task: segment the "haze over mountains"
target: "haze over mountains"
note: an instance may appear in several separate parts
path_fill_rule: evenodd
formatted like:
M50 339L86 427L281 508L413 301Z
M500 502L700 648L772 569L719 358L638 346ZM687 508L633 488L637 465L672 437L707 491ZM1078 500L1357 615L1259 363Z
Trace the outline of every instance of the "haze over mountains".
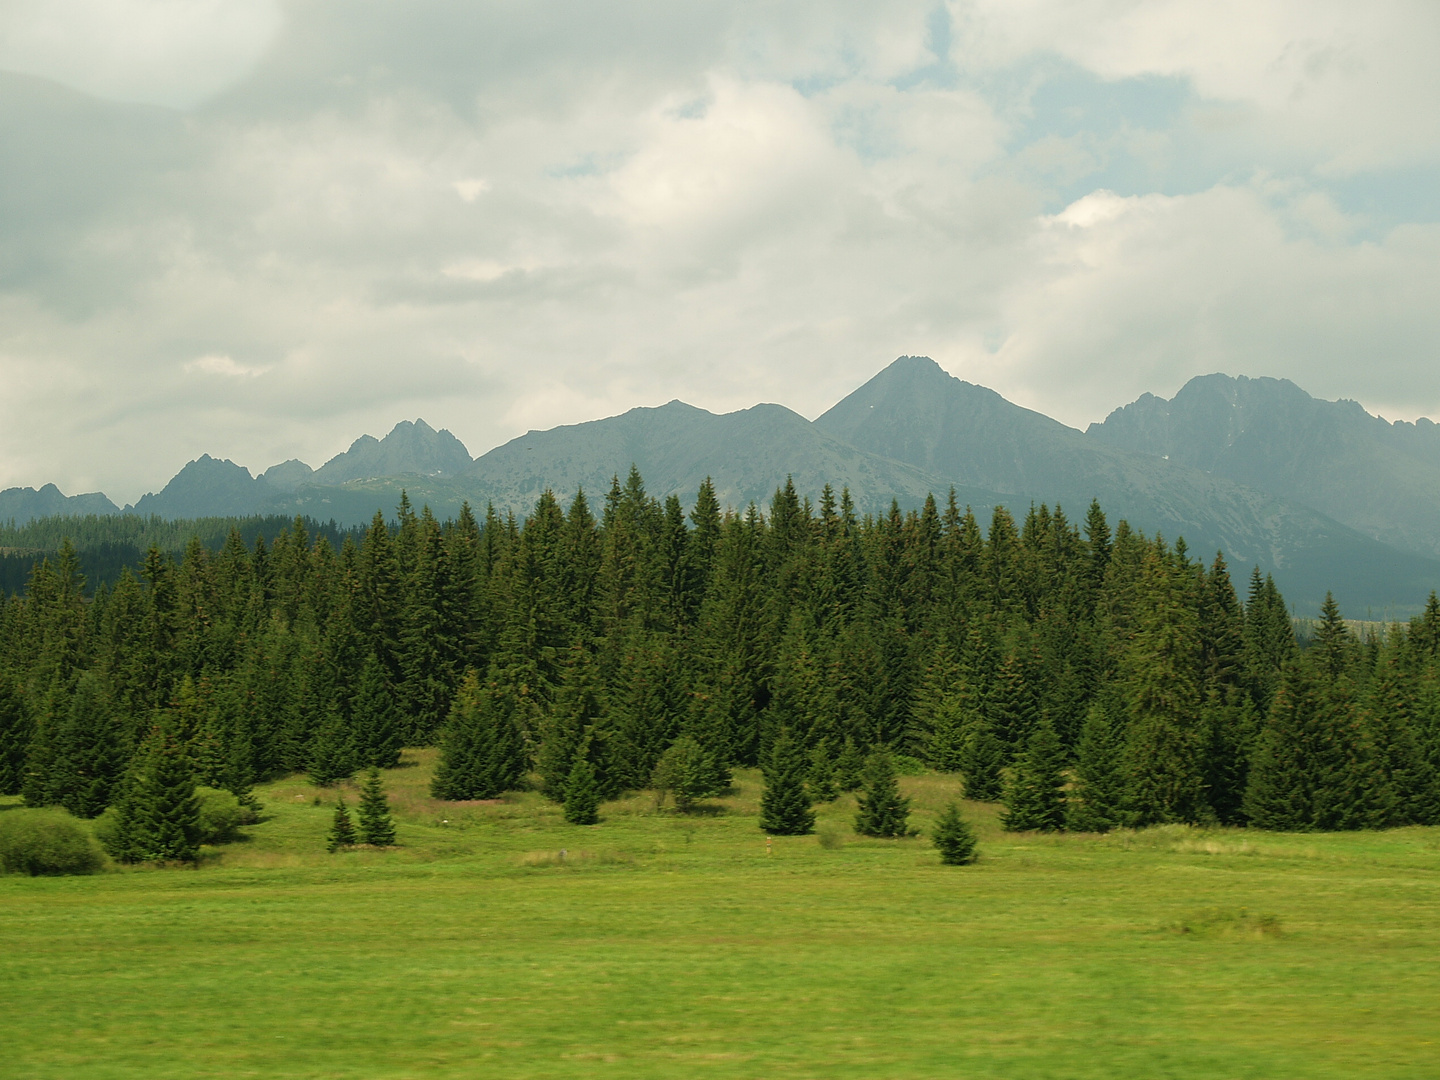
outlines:
M813 422L777 404L718 415L676 401L592 422L527 433L473 460L457 438L420 420L399 423L383 440L364 435L316 471L298 460L281 463L256 476L240 465L205 455L186 465L162 490L140 498L132 510L172 518L294 512L346 524L366 523L379 508L391 513L403 489L442 518L456 513L463 501L524 515L547 486L564 501L582 487L597 504L615 476L638 466L652 495L678 494L687 504L706 475L713 477L722 503L735 507L766 502L789 475L802 493L815 497L825 483L848 488L862 513L920 505L928 491L943 499L951 488L983 518L1002 502L1020 517L1031 502L1059 503L1077 520L1097 497L1111 519L1186 540L1192 552L1207 558L1221 548L1238 576L1254 565L1273 573L1299 612L1312 610L1329 587L1353 615L1409 612L1440 584L1440 429L1429 421L1390 424L1351 402L1318 401L1289 381L1210 375L1193 379L1169 402L1148 394L1081 432L950 375L928 358L903 356ZM0 521L61 513L119 513L103 494L66 497L51 486L0 491Z

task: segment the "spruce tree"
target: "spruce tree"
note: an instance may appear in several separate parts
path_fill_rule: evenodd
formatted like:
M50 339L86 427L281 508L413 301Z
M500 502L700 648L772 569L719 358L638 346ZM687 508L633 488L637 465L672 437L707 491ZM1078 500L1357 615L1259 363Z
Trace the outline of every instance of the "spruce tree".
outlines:
M1187 605L1187 590L1192 583L1186 569L1158 550L1149 551L1144 561L1136 597L1134 635L1123 657L1122 674L1130 717L1126 754L1127 790L1126 801L1131 825L1171 822L1197 822L1212 817L1206 797L1203 770L1204 741L1201 725L1201 698L1198 673L1202 656L1196 611Z
M864 782L865 757L853 737L847 736L841 751L835 762L835 780L837 788L843 793L857 790Z
M307 763L307 773L312 782L323 787L327 787L342 779L350 777L356 769L356 750L352 734L339 710L333 707L328 710L312 738Z
M431 783L431 793L436 798L451 800L490 799L519 786L523 778L525 767L523 740L515 715L519 707L511 686L502 684L498 673L493 667L490 676L482 685L473 670L468 672L453 700L449 716L442 732L440 760Z
M394 846L396 839L395 830L382 780L378 770L372 766L368 772L362 786L358 812L359 824L358 834L361 843L379 847Z
M43 803L62 806L77 817L92 818L102 813L111 800L113 789L123 776L125 764L119 720L102 679L93 672L86 672L77 679L67 704L62 694L52 691L44 725L47 740L44 755L34 754L37 763L43 762L43 777L26 790L27 803L38 787Z
M966 798L976 801L993 802L1002 799L1004 769L1010 758L1010 751L1004 742L996 736L994 729L987 718L982 715L976 718L966 737L962 762Z
M21 793L24 777L26 751L33 734L33 730L23 696L12 680L0 673L0 795L15 795Z
M974 862L977 856L977 842L973 831L961 816L958 805L952 801L945 808L937 819L932 839L940 854L941 862L947 865L964 865Z
M543 793L554 801L564 802L569 777L582 744L591 738L604 717L603 696L594 658L583 646L576 644L568 651L555 701L543 723L541 744L537 755L536 766L541 775ZM605 777L597 775L597 782L604 786Z
M327 851L333 853L342 848L353 846L356 842L356 832L342 792L338 797L330 830L327 836Z
M195 796L195 783L185 749L168 722L163 720L154 726L142 746L117 802L117 814L111 853L124 862L161 861L194 862L198 856L200 831L199 804Z
M350 703L351 728L353 732L356 763L361 767L394 768L399 764L403 737L403 721L394 690L377 655L371 651L360 670L358 683Z
M1368 693L1364 714L1366 733L1377 754L1377 760L1395 796L1395 805L1390 824L1435 824L1440 821L1440 790L1436 774L1425 752L1417 681L1401 662L1403 636L1396 630L1382 650Z
M909 836L912 831L908 823L909 799L900 795L892 758L886 750L877 750L867 763L865 791L857 797L857 812L854 830L862 835L890 838Z
M1107 710L1098 703L1091 706L1081 731L1075 767L1075 785L1066 798L1066 827L1072 831L1104 833L1123 824L1125 787L1122 759L1124 745L1123 730L1113 723Z
M599 820L600 793L595 771L585 754L581 753L576 756L564 788L563 811L566 822L578 825L595 825Z
M807 782L813 802L832 802L838 797L840 790L837 781L835 763L832 759L828 743L823 740L811 749Z
M804 835L813 832L815 817L806 785L807 763L803 750L783 728L772 745L764 770L765 787L761 799L760 828L770 835Z
M1002 827L1007 831L1054 831L1063 829L1065 821L1064 779L1062 773L1064 751L1049 719L1043 715L1035 726L1024 750L1012 768L1004 793L1005 809L1001 817Z

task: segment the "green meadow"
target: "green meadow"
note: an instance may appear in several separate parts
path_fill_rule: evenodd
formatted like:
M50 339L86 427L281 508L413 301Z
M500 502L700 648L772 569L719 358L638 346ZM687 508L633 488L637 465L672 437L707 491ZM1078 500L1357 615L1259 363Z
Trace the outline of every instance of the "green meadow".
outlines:
M485 804L436 803L425 795L434 752L411 753L387 777L401 847L324 854L335 793L295 778L260 788L266 816L242 842L207 851L199 869L135 869L77 878L0 877L0 1014L5 1074L19 1078L856 1077L1432 1078L1440 1074L1440 829L1297 835L1168 827L1102 836L1002 834L991 805L963 804L982 841L978 864L943 867L927 839L869 840L852 834L853 798L821 807L817 836L767 839L757 828L759 775L741 771L732 794L682 818L644 794L605 806L600 826L566 826L557 808L528 793ZM902 780L922 831L959 788L956 777L928 774Z

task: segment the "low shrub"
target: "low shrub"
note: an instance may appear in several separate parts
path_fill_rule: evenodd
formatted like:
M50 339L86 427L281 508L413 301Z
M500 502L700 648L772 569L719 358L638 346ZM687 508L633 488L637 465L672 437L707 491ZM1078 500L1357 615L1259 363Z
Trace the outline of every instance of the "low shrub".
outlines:
M255 815L249 808L242 805L234 794L228 791L206 787L198 787L195 794L199 805L199 843L204 844L223 844L232 842L239 838L238 830L241 826L254 823Z
M928 767L926 763L914 757L902 754L891 754L891 760L895 773L900 776L918 776L924 774Z
M24 809L0 813L0 869L7 873L28 874L32 876L94 874L105 866L105 857L89 828L81 821L60 810L42 809Z

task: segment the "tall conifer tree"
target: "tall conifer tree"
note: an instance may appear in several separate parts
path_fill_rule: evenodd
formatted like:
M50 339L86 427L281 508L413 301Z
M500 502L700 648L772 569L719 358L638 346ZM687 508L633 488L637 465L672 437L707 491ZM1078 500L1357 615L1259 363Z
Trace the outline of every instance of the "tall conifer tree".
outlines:
M1063 829L1065 822L1065 804L1063 768L1064 751L1048 717L1042 716L1033 729L1024 751L1014 765L1005 787L1002 826L1006 831L1054 831Z

